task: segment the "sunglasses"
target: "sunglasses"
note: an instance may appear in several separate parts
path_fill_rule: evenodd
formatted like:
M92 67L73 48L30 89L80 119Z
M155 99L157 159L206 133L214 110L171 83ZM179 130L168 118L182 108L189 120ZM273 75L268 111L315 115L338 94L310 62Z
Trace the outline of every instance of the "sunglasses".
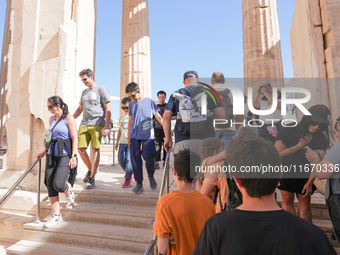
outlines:
M54 106L52 105L48 105L47 108L51 110Z
M132 95L127 97L131 98L129 99L134 99L135 98L137 93L139 92L137 91Z
M121 107L122 110L126 110L130 108L128 107Z

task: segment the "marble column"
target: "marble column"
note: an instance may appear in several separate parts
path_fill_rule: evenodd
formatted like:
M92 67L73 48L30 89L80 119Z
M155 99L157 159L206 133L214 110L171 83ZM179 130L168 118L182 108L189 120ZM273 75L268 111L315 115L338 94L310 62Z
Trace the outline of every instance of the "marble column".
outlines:
M150 51L149 21L148 14L148 0L123 0L122 30L121 57L121 70L120 93L121 99L126 96L125 89L127 84L131 82L136 82L140 87L142 95L147 97L151 97L151 74Z
M43 149L43 138L49 127L48 119L51 115L46 106L48 97L56 95L61 96L68 105L71 114L78 105L79 99L84 86L79 79L78 72L84 67L93 68L94 63L95 17L96 0L27 0L23 1L15 0L8 0L1 63L1 110L3 123L2 128L2 134L7 134L8 144L5 169L10 170L23 170L28 168L34 160L35 155ZM85 55L85 59L76 56L80 52Z
M276 0L242 0L243 18L243 38L244 60L244 68L245 88L253 86L255 92L260 84L264 82L269 82L276 87L281 87L283 84L283 66L282 61L280 36L277 12Z

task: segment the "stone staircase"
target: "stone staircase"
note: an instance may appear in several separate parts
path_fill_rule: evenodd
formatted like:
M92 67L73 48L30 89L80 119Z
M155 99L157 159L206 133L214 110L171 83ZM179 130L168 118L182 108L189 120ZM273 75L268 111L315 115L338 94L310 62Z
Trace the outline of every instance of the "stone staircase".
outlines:
M94 190L89 191L85 190L80 193L76 192L76 202L78 205L71 211L62 209L64 222L57 226L52 228L46 228L41 224L32 223L24 224L23 229L23 240L11 246L7 250L7 254L27 254L26 247L33 247L29 254L47 254L43 252L49 251L48 254L67 254L66 251L70 254L110 254L114 255L123 254L143 254L152 238L152 227L151 222L154 217L157 196L146 194L142 197L132 196L129 191L123 192L109 192ZM44 218L50 214L50 209L45 201L42 206L41 216Z
M312 205L312 209L313 223L318 226L324 231L331 242L337 253L338 254L340 254L340 245L337 240L333 240L331 236L332 236L333 228L332 224L330 220L327 207L324 201L324 197L322 195L323 203L314 202Z
M323 195L317 192L315 192L312 197L311 201L312 215L313 223L319 227L324 231L331 242L337 253L338 254L340 255L340 245L338 241L334 240L331 238L333 227L328 213L328 209L325 203L325 200ZM278 198L279 203L281 200L279 193L280 194L279 190L277 190ZM297 201L295 201L295 206L297 211Z
M60 196L61 211L64 221L55 227L49 228L44 228L44 222L38 224L34 220L35 207L29 211L16 210L15 216L9 216L10 210L0 210L0 237L4 237L1 233L1 229L15 229L17 234L6 235L11 238L0 239L0 254L25 254L33 255L37 254L60 255L68 254L129 255L144 254L144 253L153 237L152 230L152 224L158 199L159 187L154 191L150 189L148 181L144 181L144 193L135 196L131 191L132 187L124 189L120 188L124 178L123 172L118 165L101 166L96 179L96 189L88 190L84 188L85 184L81 180L86 171L81 171L74 188L76 206L71 210L66 209L66 199L64 195ZM47 198L47 194L42 194L41 211L41 219L45 222L51 216L51 210ZM160 187L162 171L157 171L155 177ZM7 219L7 228L2 219ZM1 253L1 245L6 252Z
M42 224L32 223L34 216L14 214L6 218L5 214L0 214L0 222L8 227L12 226L16 223L17 235L22 238L18 241L4 240L7 244L6 254L24 254L41 255L46 254L50 255L73 254L123 255L143 254L152 238L152 227L151 222L154 217L157 198L157 193L152 191L145 187L145 192L137 196L130 193L130 190L116 190L102 189L86 190L76 189L76 207L72 210L65 210L65 202L61 202L62 210L64 221L63 223L53 228L44 228ZM332 225L329 219L327 208L323 200L323 196L317 193L312 197L312 206L313 222L325 231L327 235L330 239L338 254L340 254L340 246L337 241L331 239ZM41 208L41 218L47 218L50 213L50 209L47 201L43 201ZM22 226L22 233L20 233L20 226Z
M20 206L9 205L0 211L0 255L10 254L41 255L72 255L88 255L92 254L105 255L126 255L143 254L152 238L152 222L154 218L159 189L152 191L148 184L148 180L144 181L144 193L135 196L131 191L132 187L125 189L120 188L124 174L118 165L112 166L107 162L106 166L101 166L96 181L96 188L92 190L86 190L81 179L86 174L84 168L80 168L78 178L74 187L76 207L72 210L65 209L65 196L61 194L61 210L64 222L54 228L44 228L43 223L37 224L34 216L36 209L35 204L28 210L20 209ZM340 254L340 246L337 241L331 239L332 228L324 198L321 194L315 193L312 198L313 223L322 228L330 239L338 254ZM51 211L46 194L42 194L41 217L44 222L49 216ZM20 193L19 197L14 196L9 200L22 204L35 199L31 193L26 199L21 190L14 193ZM160 187L163 170L156 170L155 177Z

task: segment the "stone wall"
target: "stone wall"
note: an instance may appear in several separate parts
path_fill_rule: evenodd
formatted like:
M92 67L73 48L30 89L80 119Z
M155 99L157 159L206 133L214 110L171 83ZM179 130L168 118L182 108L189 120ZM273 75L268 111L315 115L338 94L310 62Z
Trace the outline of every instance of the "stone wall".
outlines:
M82 68L94 68L96 0L24 0L7 0L7 6L5 31L1 69L1 86L2 90L1 111L4 117L3 132L7 134L8 142L7 162L6 169L21 170L27 169L33 161L36 154L43 149L42 142L44 135L47 131L50 114L46 106L47 98L54 95L61 96L68 105L71 113L77 108L82 89L86 88L79 80L78 73Z
M326 69L327 76L328 80L329 100L331 108L332 116L333 120L340 116L340 103L338 99L340 98L340 56L340 20L339 16L340 10L340 0L320 0L321 15L322 21L322 28L324 40Z
M312 94L312 100L306 105L309 106L316 104L324 104L330 107L333 120L340 115L340 103L336 102L340 95L339 87L340 69L340 21L338 15L340 11L340 0L300 0L296 2L294 16L291 31L291 38L292 60L294 71L294 82L296 87L304 87L310 90Z

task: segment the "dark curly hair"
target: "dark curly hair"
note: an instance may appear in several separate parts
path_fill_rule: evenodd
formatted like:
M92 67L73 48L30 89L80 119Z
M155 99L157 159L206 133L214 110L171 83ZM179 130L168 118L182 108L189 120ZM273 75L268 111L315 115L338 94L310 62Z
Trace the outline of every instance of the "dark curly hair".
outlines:
M227 161L232 169L236 169L230 174L240 179L243 186L246 190L247 194L252 197L257 197L261 198L263 196L273 194L278 184L281 177L281 171L274 171L265 173L254 171L245 171L246 168L251 169L261 168L263 166L279 167L281 162L280 156L272 143L264 138L252 136L242 138L238 138L232 141L226 152L227 152Z

